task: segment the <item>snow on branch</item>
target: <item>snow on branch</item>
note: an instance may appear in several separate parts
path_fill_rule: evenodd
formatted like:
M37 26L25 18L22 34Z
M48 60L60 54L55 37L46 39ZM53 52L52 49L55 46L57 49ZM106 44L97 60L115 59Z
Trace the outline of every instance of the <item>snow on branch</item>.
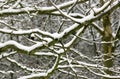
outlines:
M70 67L75 68L87 68L85 67L90 68L92 68L97 70L101 70L102 71L106 69L111 71L115 73L120 73L118 72L114 69L113 68L109 68L96 64L88 63L80 61L78 61L74 59L69 59L70 62L71 60L71 63L75 63L77 64L65 65L60 65L59 64L58 69L61 69L72 68ZM63 58L64 61L67 61L68 59L67 58ZM111 76L112 79L112 77L115 78L116 77L117 78L120 76L115 77L117 76ZM102 75L104 74L100 74ZM119 68L118 67L118 69L119 69ZM91 71L92 71L92 70L91 69ZM98 72L98 74L99 74L99 73ZM105 76L103 76L103 77L104 77Z
M69 13L69 15L75 18L81 18L85 17L85 15L78 13ZM54 11L56 12L52 12L51 15L63 16L65 15L63 15L58 11ZM65 14L67 14L67 12L62 12Z
M13 71L4 71L0 70L0 73L4 74L7 75L5 74L16 73Z
M13 30L15 30L17 29L13 27L1 20L0 19L0 23L3 24L9 28Z
M110 11L113 11L110 9L114 9L118 7L119 7L120 4L119 1L116 1L111 4L114 4L110 7L107 6L108 4L109 6L111 1L108 1L108 2L104 4L101 8L98 8L99 11L94 12L96 11L92 10L91 10L89 15L85 17L80 19L72 17L69 15L65 13L56 5L52 2L51 1L52 4L61 14L62 15L71 20L74 22L78 23L79 24L86 24L90 22L92 22L92 19L94 21L95 20L102 17L103 15L104 14ZM100 11L104 11L104 12L99 14L99 15L96 16L96 13L102 12Z
M58 69L60 72L71 75L76 77L76 75L73 73L72 72L61 69ZM78 74L77 77L79 78L88 79L90 79L88 77L81 75Z
M112 2L111 6L106 8L104 11L105 12L102 12L95 16L101 18L102 16L108 13L113 11L117 8L120 7L120 2L117 0L113 2ZM104 5L106 5L105 3ZM101 9L101 11L102 11L102 10Z
M70 16L76 18L82 18L87 17L85 15L78 13L69 13ZM103 33L103 29L100 27L94 22L89 25L93 25L93 26L97 31L98 29L98 31L101 35ZM54 15L61 16L65 16L63 15L58 11L54 12L51 13ZM67 12L62 12L65 14L67 14Z
M5 53L0 54L0 60L3 58L8 57L8 56L16 54L16 50L15 52Z
M20 68L23 70L25 70L31 72L41 72L42 70L42 72L46 70L39 69L29 68L25 66L24 66L16 61L8 57L7 56L7 60L15 64Z
M53 39L47 38L42 38L47 41L45 42L38 42L35 44L31 46L25 46L15 41L11 40L4 43L0 43L0 49L3 50L4 48L4 50L8 48L12 48L18 51L22 51L22 53L26 53L27 54L31 52L32 52L32 54L36 51L42 49L46 47L45 45L50 46L54 44L56 41L57 43L57 39L58 40L65 37L66 36L71 33L71 31L75 30L75 28L79 26L79 24L75 24L73 25L69 28L63 31L62 33L58 34L59 33L49 34L51 33L41 31L37 29L25 31L20 30L22 31L16 31L1 29L0 31L4 33L10 34L13 33L11 34L16 34L20 35L23 34L27 34L35 32L37 33L37 32L50 37L55 38Z
M93 9L95 13L95 15L99 14L100 12L104 12L105 9L108 8L113 1L114 0L109 0L109 1L105 3L102 7L99 8L93 7Z
M39 55L45 56L43 55L48 56L53 56L57 57L57 54L55 54L51 52L35 52L34 55L41 56Z
M15 31L15 30L4 29L0 29L1 34L2 33L16 35L27 35L28 33L28 35L32 33L37 33L41 35L42 36L46 36L51 38L55 38L53 36L53 34L39 30L40 29L36 29L24 30L19 30Z
M25 54L30 54L30 52L35 52L35 50L38 51L36 50L42 47L46 47L43 45L47 43L42 43L40 42L36 44L32 45L34 46L27 47L29 46L24 46L24 45L17 43L19 42L14 41L10 40L12 41L8 41L4 43L0 43L0 49L3 50L8 49L6 48L11 48L17 50L15 51L20 51Z
M19 4L21 1L22 0L17 0L14 5L13 4L10 8L9 6L9 9L16 8Z
M10 40L6 42L2 43L0 43L0 51L2 52L10 48L13 49L18 52L26 54L30 54L40 56L54 56L56 59L53 66L52 65L51 69L45 70L28 68L27 66L24 66L16 61L16 60L9 58L8 56L15 54L17 52L6 53L8 54L4 53L0 54L0 59L7 57L7 60L10 62L15 64L22 69L30 72L30 74L26 76L21 76L21 77L17 79L21 79L37 78L45 78L51 76L51 74L53 74L56 69L60 70L65 73L69 73L63 69L68 68L72 69L72 73L70 70L70 74L76 76L80 77L80 75L76 75L78 71L75 69L83 67L87 69L94 74L101 77L114 78L112 79L119 78L120 78L120 76L114 76L98 73L94 72L92 69L92 68L98 70L104 71L104 69L108 69L109 70L114 72L114 70L110 70L112 68L109 68L102 66L98 64L87 63L82 61L76 60L71 56L70 58L68 57L66 52L69 50L76 55L76 54L80 56L78 57L84 58L92 62L96 62L97 61L92 59L87 56L86 56L80 52L72 48L72 46L76 41L79 38L84 40L88 42L101 44L102 43L113 43L119 40L115 40L108 42L101 41L103 42L92 41L92 40L80 37L80 36L88 26L89 24L92 25L102 34L103 33L103 29L93 22L95 21L102 17L109 12L111 12L111 8L113 10L118 7L120 6L120 5L119 1L115 1L110 5L112 0L110 0L107 2L101 7L96 9L97 8L93 8L88 15L84 15L73 13L68 14L67 12L63 12L62 9L68 7L72 6L75 2L77 5L76 1L78 1L78 3L87 1L89 0L74 0L63 3L59 5L55 5L52 1L53 6L51 7L40 7L34 6L36 7L15 8L16 7L17 7L21 1L22 0L16 0L14 5L7 9L4 9L0 11L0 16L11 14L11 15L18 14L29 13L33 13L37 12L39 14L52 14L61 15L66 17L76 23L70 26L66 29L59 33L51 33L43 31L39 29L21 30L17 30L13 28L6 23L1 21L0 22L10 28L11 29L0 29L0 33L4 34L13 35L21 35L19 36L29 35L33 33L37 35L35 36L43 40L41 40L36 42L30 46L22 44L13 40ZM62 41L62 42L60 41L67 38L64 38L69 36L67 35L71 35L74 32L76 32L74 36L68 40L67 39L67 43ZM1 71L0 69L0 73L4 73L2 74L9 73L14 73L16 72L8 71ZM47 49L46 48L50 50L50 52L40 52L39 50L43 49ZM67 61L67 65L65 64L64 66L64 60L65 62ZM56 46L54 46L58 44L59 43L58 47ZM85 78L87 77L82 76L81 77ZM51 53L54 52L56 53Z
M98 76L107 78L114 79L119 79L120 77L120 76L112 76L108 74L102 74L95 72L88 67L84 65L86 68L87 69L92 73Z
M95 62L97 60L92 59L89 57L83 54L77 50L73 48L70 48L70 50L71 50L77 54L82 58L84 58L92 62Z
M32 73L32 74L27 76L23 76L16 79L26 79L39 77L46 77L47 75L47 73Z
M31 75L23 76L17 79L24 79L35 78L39 77L38 78L48 77L57 69L60 59L61 55L60 53L57 57L55 62L51 69L50 68L47 72L39 73L32 73Z
M75 36L74 35L73 39L68 42L68 43L60 45L59 46L63 48L58 50L56 52L59 54L64 54L73 44L77 39L77 37ZM76 35L80 35L82 34L82 33L85 29L85 27L81 27L78 31ZM75 27L70 27L72 28L69 28L63 31L61 35L67 34L65 33L69 32L68 33L72 30L70 29ZM75 24L72 26L77 26L79 24ZM65 36L66 36L67 35L65 35ZM66 50L66 48L67 48L67 49Z
M0 12L0 16L7 15L9 15L22 14L30 12L29 13L35 12L33 13L38 12L40 14L50 14L52 12L57 11L57 9L53 7L36 7L38 6L31 8L33 7L27 7L18 9L14 9L14 7L18 5L20 1L21 0L19 0L10 8L1 10ZM57 5L58 7L62 9L70 6L76 1L73 0L68 2L67 2ZM78 3L82 3L87 1L89 0L79 0Z
M71 32L76 30L79 29L84 26L84 24L91 22L92 22L97 19L104 15L106 13L110 11L111 11L111 9L117 8L120 4L118 1L114 1L116 2L112 3L117 5L114 5L109 8L102 13L96 16L95 16L92 14L89 15L83 18L78 20L77 18L77 20L81 23L79 24L74 24L68 28L66 29L62 32L60 34L56 33L51 34L51 33L40 31L42 30L35 29L26 31L25 29L25 31L23 30L15 31L3 29L0 29L0 32L4 33L13 34L17 34L19 35L33 33L33 32L35 33L39 33L39 34L47 36L52 38L54 39L48 39L47 42L43 43L39 42L40 43L34 44L35 45L29 47L27 46L22 45L14 41L9 41L4 43L0 43L0 47L1 49L5 48L9 48L13 47L14 49L18 49L20 51L25 52L23 53L28 52L26 53L32 52L34 53L36 49L40 49L38 50L45 48L44 44L45 45L46 45L50 46L56 43L58 41L55 39L59 39L58 40L67 36L70 34L71 34Z

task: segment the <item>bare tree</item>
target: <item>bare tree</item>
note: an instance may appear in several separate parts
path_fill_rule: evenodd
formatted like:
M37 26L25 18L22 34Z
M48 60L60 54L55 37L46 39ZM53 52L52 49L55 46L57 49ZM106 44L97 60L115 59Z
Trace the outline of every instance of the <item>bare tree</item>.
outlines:
M0 37L1 35L0 42L0 62L1 60L0 67L1 65L0 72L0 78L4 79L8 78L15 79L61 79L71 79L69 78L76 79L120 79L120 70L119 66L120 58L119 42L120 36L120 8L119 10L120 4L120 0L0 0Z

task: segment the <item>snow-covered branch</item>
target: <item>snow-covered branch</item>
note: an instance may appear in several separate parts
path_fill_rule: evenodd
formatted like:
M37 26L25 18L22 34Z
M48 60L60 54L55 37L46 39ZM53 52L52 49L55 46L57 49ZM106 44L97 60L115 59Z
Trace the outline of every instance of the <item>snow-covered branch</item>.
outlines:
M90 67L85 66L90 72L98 76L108 78L115 79L119 79L120 77L120 76L112 76L108 74L104 74L106 75L95 72L89 68Z
M92 9L89 15L81 19L79 19L72 17L71 16L66 14L61 10L60 9L59 7L52 2L53 6L64 16L69 19L79 24L86 24L90 22L92 22L91 19L94 20L99 18L103 16L102 14L104 13L105 14L107 12L112 11L110 10L116 8L114 7L119 7L120 4L119 1L115 1L111 7L108 7L109 4L110 6L111 1L108 1L108 2L104 4L101 8L97 9L98 10L100 11L95 11L97 12L95 13ZM104 12L96 16L96 14L97 13L101 12L101 11L105 11Z
M29 35L33 33L36 33L41 35L42 36L46 36L51 38L55 38L53 36L53 34L39 30L40 29L36 29L24 30L16 30L18 31L5 29L0 29L1 34L2 33L14 35Z
M57 11L57 9L53 7L36 7L38 6L34 7L28 7L17 9L15 9L13 8L19 4L20 0L19 0L10 8L1 10L0 12L0 16L7 15L14 15L28 13L28 12L31 13L36 13L37 12L39 14L50 14L52 12ZM58 7L62 9L70 6L76 1L73 0L68 2L67 2L57 5ZM82 1L78 0L80 1L77 3L82 3L87 1L89 0L80 0Z
M62 54L59 54L56 59L55 64L54 62L54 66L51 66L53 67L46 72L42 73L35 73L34 75L34 73L30 75L21 77L17 79L24 79L35 78L39 77L37 78L49 77L57 68L58 67L61 55Z
M21 1L22 0L17 0L14 5L13 5L8 9L16 8L19 4Z
M119 60L120 55L119 50L119 46L120 26L119 18L118 16L120 12L118 8L120 7L120 1L118 0L74 0L43 0L39 1L35 0L0 0L0 39L0 66L7 69L0 70L0 79L2 74L6 75L13 79L15 75L15 77L19 79L46 79L59 77L65 79L66 74L70 74L66 78L75 78L79 79L80 78L91 79L91 74L95 79L103 77L107 79L111 79L120 78L119 73L120 75ZM108 25L109 25L107 30L107 20L109 20ZM11 66L9 69L5 67ZM111 75L110 71L114 74L112 75ZM23 58L21 60L19 56ZM107 63L107 61L111 61ZM105 72L108 70L109 72Z
M7 60L12 63L16 64L17 66L23 70L25 70L31 72L45 72L47 70L37 69L31 68L24 66L16 61L8 57L7 56Z
M16 73L13 71L4 71L0 70L0 74L1 73L6 75L12 73Z
M76 77L74 73L61 69L58 70L63 73L72 75ZM79 78L90 79L88 77L81 75L78 74L77 77Z
M77 20L78 21L80 22L80 26L79 24L75 24L67 29L65 29L62 33L58 34L57 33L51 34L50 33L41 31L37 29L25 31L21 30L19 31L5 30L7 29L3 30L5 29L0 29L1 32L3 33L14 34L18 34L18 35L31 33L35 32L33 33L39 33L43 35L48 36L55 39L59 39L63 38L71 33L71 31L75 31L75 30L80 28L86 23L88 23L94 21L94 20L99 18L99 17L103 16L103 14L108 12L112 10L111 9L115 8L116 7L120 4L118 1L114 2L113 4L117 4L110 7L112 8L108 8L108 9L104 11L105 12L96 16L92 15L94 14L90 15L89 15L81 19ZM44 44L40 43L34 45L30 47L27 47L20 44L14 41L9 41L11 42L1 43L0 48L2 48L7 47L7 48L12 46L13 48L21 50L25 52L25 51L28 52L32 52L36 49L44 48L45 47ZM50 41L46 44L50 45L56 42L52 40L47 40ZM72 16L67 15L67 16L71 17ZM16 44L18 45L15 45Z
M5 53L1 53L0 56L0 60L3 58L8 57L8 56L16 54L16 50L15 52Z

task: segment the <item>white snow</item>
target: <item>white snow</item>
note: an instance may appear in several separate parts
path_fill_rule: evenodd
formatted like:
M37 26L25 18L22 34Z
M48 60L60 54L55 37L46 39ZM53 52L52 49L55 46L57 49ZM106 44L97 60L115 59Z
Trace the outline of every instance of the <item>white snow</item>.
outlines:
M112 0L108 1L101 7L99 8L94 7L93 9L95 13L99 13L100 12L109 6L109 5L111 1Z
M51 6L53 7L36 7L38 6L31 8L32 7L27 7L19 9L13 9L14 7L18 5L18 3L22 0L18 0L11 8L2 10L1 9L0 14L9 13L13 13L26 12L24 11L28 12L32 11L36 12L36 10L41 11L46 11L51 10L49 11L55 10L55 7ZM68 2L67 2L57 5L59 8L62 7L68 6L74 3L76 1L73 0Z
M0 73L5 74L16 73L13 71L4 71L0 70Z
M48 75L45 73L34 73L32 74L27 76L23 76L19 78L16 79L27 79L37 77L44 77Z
M74 0L71 1L67 2L60 5L57 5L57 7L59 10L59 12L53 12L57 14L57 13L61 13L62 14L73 21L76 22L76 23L71 26L63 31L64 32L58 33L54 33L52 34L48 32L45 32L39 29L24 30L20 30L16 31L7 29L0 29L0 32L3 33L7 34L22 35L27 34L36 33L41 36L44 35L43 40L45 40L45 42L38 42L35 44L31 46L26 46L19 43L15 41L11 40L4 43L0 43L0 48L3 48L7 46L11 46L12 48L12 46L16 47L21 50L23 50L29 52L39 47L41 47L48 44L49 43L53 41L55 40L53 39L59 39L63 37L63 36L67 34L71 31L78 27L79 27L80 24L85 23L85 22L93 19L97 17L93 14L95 13L93 12L98 13L102 11L109 5L110 1L109 1L102 6L101 8L97 8L93 6L94 11L92 10L90 11L90 15L86 16L79 14L81 15L77 14L83 18L77 19L73 17L77 15L75 14L69 14L69 16L66 12L62 12L59 8L61 7L70 5L74 3L76 1ZM27 11L25 12L34 11L37 10L34 8L26 7L27 8L18 9L14 9L14 7L16 7L21 0L18 0L18 2L16 2L13 6L8 9L2 10L1 9L0 14L7 13L15 13ZM79 67L84 66L84 65L89 67L93 67L97 68L97 67L101 68L106 69L105 67L99 66L96 64L92 64L84 62L77 61L77 63L80 65L73 65L71 64L72 60L66 58L66 59L69 63L69 65L65 65L61 66L60 64L59 68L71 67L73 70L74 71L76 72L73 67ZM32 73L32 74L27 76L23 76L17 79L25 79L37 77L44 77L46 76L55 69L58 63L58 59L57 57L55 64L53 65L51 69L50 69L45 73L46 72L40 73ZM15 63L23 69L25 69L29 71L37 71L40 69L36 70L38 69L31 69L25 66L24 66L16 61L7 57L8 60L14 63ZM56 56L56 57L59 55L49 52L35 52L35 55L41 55L52 56ZM56 8L54 7L37 7L38 12L39 11L42 11L53 10ZM105 75L93 72L94 71L90 71L99 76L111 78L120 78L120 76L115 76ZM75 35L72 39L72 40L65 44L65 47L68 47L72 45L73 43L77 38ZM3 56L7 56L13 54L15 53L8 53L10 54L5 53L0 55L0 60ZM81 27L77 33L78 36L83 30L84 28L84 26L81 26ZM66 49L64 50L65 49L60 49L56 51L59 54L63 53ZM15 73L12 71L7 71L9 72L1 71L0 72L3 73ZM103 31L103 29L97 26L96 27ZM99 42L102 43L109 43L107 42L101 41L103 42ZM80 55L85 57L83 54L80 54ZM108 7L107 10L111 8L109 7ZM112 42L111 40L110 44ZM117 2L116 3L117 5ZM87 55L86 57L87 58Z
M35 55L40 55L51 56L58 56L56 54L49 52L35 52Z
M78 37L75 37L78 36L79 36L79 35L83 30L85 27L81 27L78 32L77 32L76 36L72 37L74 38L69 42L66 44L65 43L65 47L67 47L71 46L76 39Z
M25 30L21 30L21 29L16 31L14 30L4 29L0 29L0 32L8 34L21 35L34 33L38 33L39 34L48 36L52 38L53 34L49 33L50 32L45 32L36 28L36 29Z
M19 4L21 1L22 0L17 0L14 5L13 5L8 9L15 8L19 5Z
M0 59L1 59L10 55L12 55L16 53L16 50L15 52L5 53L1 53L0 55Z
M22 69L25 70L33 72L37 72L44 71L46 70L38 69L30 68L26 66L24 66L16 61L17 60L12 59L8 57L7 56L7 60L13 63L14 63Z
M43 43L39 42L38 42L32 46L27 47L29 46L25 46L15 41L11 40L9 41L8 41L4 43L0 43L0 48L4 48L6 46L14 46L21 50L23 50L27 52L29 52L33 50L38 47L43 46Z
M45 77L55 69L58 63L59 57L57 56L56 60L53 67L50 69L45 73L32 73L32 74L27 76L23 76L17 79L25 79L37 77Z

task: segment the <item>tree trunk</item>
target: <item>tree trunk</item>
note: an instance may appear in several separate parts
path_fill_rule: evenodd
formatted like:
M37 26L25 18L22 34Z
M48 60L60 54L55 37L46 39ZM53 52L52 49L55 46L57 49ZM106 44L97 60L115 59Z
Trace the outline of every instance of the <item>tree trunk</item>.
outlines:
M114 67L113 66L113 62L112 53L114 52L113 48L112 43L104 43L103 46L104 62L104 66L108 68ZM104 15L103 20L104 34L102 40L102 41L109 42L113 41L112 30L110 20L110 15L109 14L105 16ZM108 75L112 75L113 73L113 72L109 70L105 70L105 71ZM105 77L102 79L112 79L110 78L105 78Z

